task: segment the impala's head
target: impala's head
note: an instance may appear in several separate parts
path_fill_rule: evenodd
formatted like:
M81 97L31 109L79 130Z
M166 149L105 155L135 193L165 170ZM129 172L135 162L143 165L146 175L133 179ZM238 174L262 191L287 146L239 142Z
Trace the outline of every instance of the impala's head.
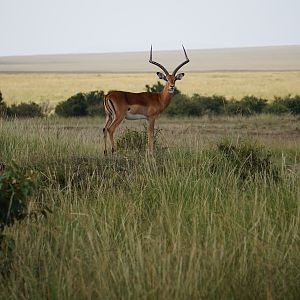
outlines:
M165 80L168 88L169 93L173 94L174 93L176 80L180 80L184 77L184 73L182 73L175 75L171 74L173 75L167 74L169 75L164 75L163 73L159 72L157 72L159 79Z
M155 65L156 65L162 69L164 73L158 72L157 73L158 77L166 81L166 84L168 88L169 93L173 94L174 93L176 80L180 80L184 77L184 73L180 73L176 75L176 74L181 67L189 62L184 46L182 45L186 60L178 66L175 69L172 74L169 74L165 67L158 63L152 60L152 47L151 45L150 57L149 62Z

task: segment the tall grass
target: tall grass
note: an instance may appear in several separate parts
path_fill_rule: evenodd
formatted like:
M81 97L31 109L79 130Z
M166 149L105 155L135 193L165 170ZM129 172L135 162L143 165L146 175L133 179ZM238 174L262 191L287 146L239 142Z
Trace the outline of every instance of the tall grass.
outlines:
M287 151L283 144L279 153L271 148L272 163L278 170L279 180L274 180L262 171L244 181L214 144L191 143L185 148L179 139L178 146L158 152L154 159L130 152L106 158L102 156L102 146L96 136L100 128L78 126L70 130L58 120L56 124L42 120L0 121L0 161L7 165L13 159L26 168L34 168L41 173L42 185L32 204L33 208L42 200L54 211L49 217L14 225L6 231L16 239L13 269L9 278L0 280L0 299L158 299L225 298L235 299L276 298L298 299L300 292L300 242L299 237L300 215L300 204L299 153Z

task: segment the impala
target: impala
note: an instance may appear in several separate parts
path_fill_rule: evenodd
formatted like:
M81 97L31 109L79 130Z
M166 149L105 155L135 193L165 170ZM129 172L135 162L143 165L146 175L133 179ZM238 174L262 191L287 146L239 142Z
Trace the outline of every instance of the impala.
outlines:
M148 120L148 127L147 131L148 139L148 150L151 155L154 150L154 128L155 120L159 115L169 104L175 89L175 84L177 80L181 80L184 76L184 73L176 74L180 68L189 62L184 46L182 45L185 57L185 61L178 65L170 75L167 69L159 63L152 60L152 46L151 46L149 62L159 67L164 73L157 72L158 78L167 81L162 91L158 93L154 92L146 92L136 93L121 91L113 91L104 96L104 106L106 117L105 125L103 129L105 146L104 154L107 154L107 132L109 136L112 148L112 154L116 149L113 136L116 129L124 119L131 120L145 119Z

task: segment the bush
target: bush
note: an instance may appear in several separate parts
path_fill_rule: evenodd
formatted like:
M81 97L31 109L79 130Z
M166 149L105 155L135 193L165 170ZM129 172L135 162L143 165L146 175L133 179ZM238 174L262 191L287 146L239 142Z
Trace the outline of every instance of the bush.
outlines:
M38 117L42 117L43 115L41 106L33 102L28 103L24 103L18 104L19 105L14 104L10 107L7 106L3 99L1 91L0 92L0 117L3 116L12 117L29 118Z
M190 98L188 96L181 94L177 94L177 95L173 97L169 105L163 112L166 115L171 117L176 116L187 116L191 115L192 110L193 111Z
M54 112L60 116L66 117L77 116L83 116L87 115L87 102L85 97L83 93L78 93L75 95L70 97L70 98L63 102L61 102L57 105Z
M227 104L225 110L226 108L226 114L231 115L243 115L247 112L245 112L243 107L240 102L241 101L234 100L236 99L231 99Z
M87 103L87 115L92 116L97 116L99 115L104 116L104 110L103 106L104 92L102 91L91 91L85 95Z
M0 117L2 116L6 116L7 114L7 106L3 99L1 91L0 92Z
M74 95L65 101L58 104L55 109L55 113L59 115L64 117L79 116L87 116L104 115L104 111L102 103L103 103L104 93L103 91L93 91L89 93L78 93Z
M227 103L226 110L227 114L232 115L239 115L248 116L262 113L268 105L268 101L267 100L262 98L258 98L254 96L245 96L239 101L235 101L237 100L233 99Z
M242 98L240 102L244 106L247 111L248 109L249 114L255 114L262 113L264 108L266 107L268 102L266 99L258 98L254 96L246 96Z
M210 97L206 96L202 96L198 94L194 94L190 99L187 95L179 94L174 96L170 104L166 109L164 113L169 116L174 116L178 115L187 116L201 116L205 114L214 115L218 115L224 112L225 106L227 102L225 97L219 96L214 96Z
M213 95L212 97L206 96L202 96L198 94L194 94L191 99L193 108L193 115L198 115L198 116L206 114L211 115L218 115L222 113L224 113L224 109L227 102L226 98L222 96Z
M12 117L26 118L41 117L43 116L42 112L42 108L37 104L33 102L29 102L31 103L22 103L17 105L13 104L11 107L7 108L7 116Z
M288 96L283 98L279 97L275 97L275 100L264 109L264 112L277 114L290 113L294 115L299 115L300 113L300 96L298 95L297 95L293 97L290 95Z
M300 113L300 96L298 95L297 95L293 97L289 96L285 98L282 102L289 110L293 115L299 115Z
M282 114L289 113L290 111L288 107L286 105L282 100L277 98L273 102L269 104L264 108L263 112L271 114L281 115Z

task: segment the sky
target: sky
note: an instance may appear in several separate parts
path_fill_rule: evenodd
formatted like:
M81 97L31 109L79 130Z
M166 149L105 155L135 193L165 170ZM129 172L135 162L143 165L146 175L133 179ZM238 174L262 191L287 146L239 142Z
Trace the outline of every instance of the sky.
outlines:
M136 51L148 51L152 43L155 50L171 50L180 49L182 43L189 49L241 47L283 45L300 45L300 0L152 0L39 0L0 0L0 56L43 54L119 52Z

